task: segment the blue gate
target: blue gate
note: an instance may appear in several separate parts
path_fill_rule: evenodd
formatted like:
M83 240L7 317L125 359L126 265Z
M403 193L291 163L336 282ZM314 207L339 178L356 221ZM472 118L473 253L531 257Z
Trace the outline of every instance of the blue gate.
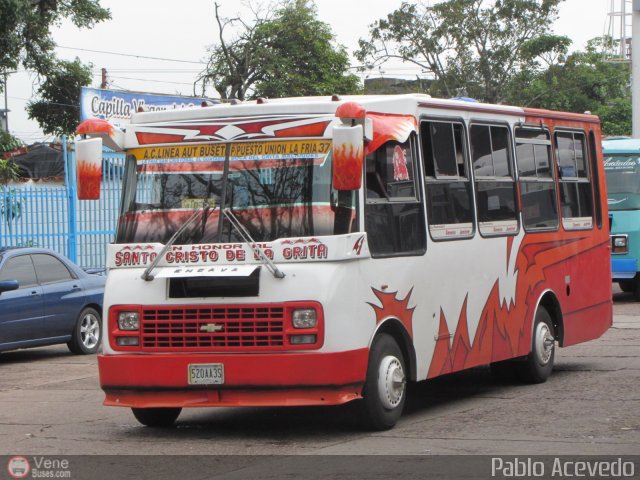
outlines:
M35 246L49 248L67 257L85 269L104 268L106 263L106 247L114 238L121 193L121 186L124 169L124 154L103 152L103 178L101 186L101 199L93 201L78 201L76 195L75 156L73 151L68 152L65 145L64 153L65 163L65 180L57 184L44 184L40 182L20 185L16 184L0 186L0 246Z

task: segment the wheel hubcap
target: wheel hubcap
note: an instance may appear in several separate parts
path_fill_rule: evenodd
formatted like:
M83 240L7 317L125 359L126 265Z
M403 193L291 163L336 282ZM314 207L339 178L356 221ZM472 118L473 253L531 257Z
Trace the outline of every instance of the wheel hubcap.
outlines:
M379 395L383 405L388 409L392 409L398 406L401 402L404 394L406 381L402 365L398 358L390 355L383 358L378 373L378 387Z
M539 323L536 329L535 345L536 349L536 353L539 361L542 365L546 365L549 361L553 352L555 343L554 338L547 324L545 323Z
M82 319L80 327L80 333L81 341L87 349L92 349L98 344L100 335L100 327L99 322L96 316L92 314L86 314Z

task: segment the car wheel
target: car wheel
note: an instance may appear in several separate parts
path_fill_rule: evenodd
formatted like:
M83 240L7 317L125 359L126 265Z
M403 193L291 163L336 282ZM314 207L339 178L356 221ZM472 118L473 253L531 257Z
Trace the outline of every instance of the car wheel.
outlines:
M180 408L132 408L133 416L142 424L149 427L165 428L173 425L180 414L182 409Z
M623 280L618 282L619 286L622 291L626 293L630 293L634 292L636 282L633 280Z
M640 301L640 276L636 276L632 281L631 279L632 287L629 291L633 294L633 297L635 301Z
M371 430L387 430L393 427L402 414L406 396L406 372L404 359L401 351L395 340L389 334L379 334L374 340L370 350L367 374L360 407L360 419L363 426Z
M93 308L88 307L83 309L77 319L71 339L67 344L71 352L77 354L92 354L96 353L100 345L101 337L101 318L99 313Z
M531 351L524 361L520 362L514 363L519 377L523 381L527 383L543 383L551 374L553 367L555 351L555 346L554 327L549 314L545 308L540 306L536 314L533 332L532 345Z

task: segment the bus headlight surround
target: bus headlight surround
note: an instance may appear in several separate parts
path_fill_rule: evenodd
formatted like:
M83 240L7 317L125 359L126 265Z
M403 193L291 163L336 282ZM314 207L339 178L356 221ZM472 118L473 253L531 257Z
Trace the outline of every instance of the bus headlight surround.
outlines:
M139 319L140 317L139 312L131 311L124 311L118 313L118 326L120 330L127 331L134 331L139 330L140 323Z
M301 329L315 328L317 325L317 315L315 309L307 308L299 309L293 310L292 317L292 321L294 328Z
M612 241L611 243L612 253L627 253L628 249L628 235L612 235Z

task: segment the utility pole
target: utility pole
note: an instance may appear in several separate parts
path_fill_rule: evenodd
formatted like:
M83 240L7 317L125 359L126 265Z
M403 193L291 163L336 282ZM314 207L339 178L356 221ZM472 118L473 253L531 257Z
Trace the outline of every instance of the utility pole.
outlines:
M107 87L107 72L106 68L102 68L101 71L101 84L100 88L102 89L106 89Z
M632 36L631 50L632 50L631 74L632 78L632 134L633 138L640 138L640 0L633 0Z
M8 92L7 94L8 85L7 81L8 77L6 70L4 73L4 104L5 108L4 115L4 123L5 131L9 134L8 115L9 111L8 106Z

